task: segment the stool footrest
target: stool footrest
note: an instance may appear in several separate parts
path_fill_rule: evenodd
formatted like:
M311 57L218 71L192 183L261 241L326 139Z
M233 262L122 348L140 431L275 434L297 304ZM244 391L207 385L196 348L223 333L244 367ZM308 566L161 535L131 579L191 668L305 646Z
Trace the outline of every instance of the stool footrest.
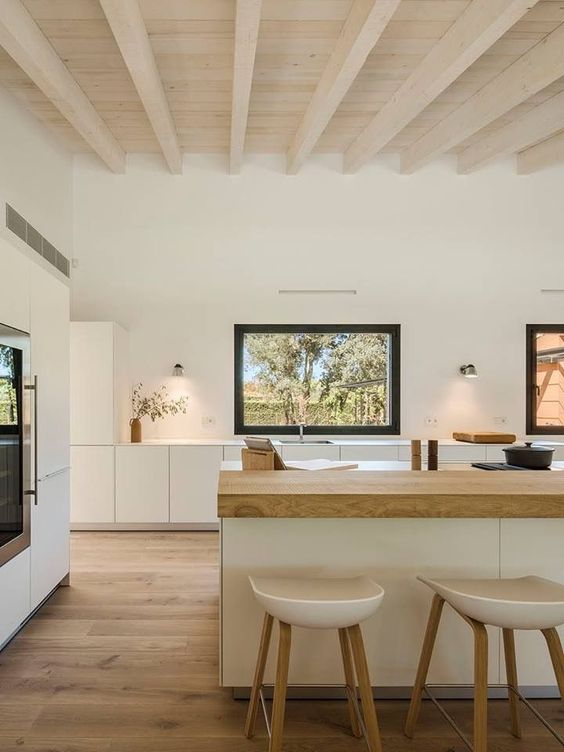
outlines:
M469 750L473 750L474 748L467 736L461 730L454 719L437 699L431 690L437 688L442 688L454 686L461 687L472 687L473 685L426 684L423 684L423 692L432 702ZM510 692L514 693L519 699L535 716L560 744L564 747L564 739L558 732L529 701L518 689L507 684L497 684L488 686L497 688L506 689Z

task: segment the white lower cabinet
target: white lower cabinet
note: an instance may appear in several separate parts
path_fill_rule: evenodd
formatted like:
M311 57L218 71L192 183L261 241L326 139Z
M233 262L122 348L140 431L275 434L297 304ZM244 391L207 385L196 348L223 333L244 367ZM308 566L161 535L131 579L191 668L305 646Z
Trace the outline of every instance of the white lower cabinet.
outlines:
M130 446L117 446L115 451L116 475L116 523L165 523L169 521L169 446L148 446L132 445Z
M241 461L241 451L243 447L242 445L224 445L223 448L223 459L226 461Z
M283 444L281 448L282 457L286 461L295 461L315 459L340 460L340 448L338 445L330 444L309 445L305 443L303 445L297 444Z
M0 596L1 600L0 617L0 648L7 641L29 614L31 610L30 603L30 549L28 548L0 567Z
M115 522L115 478L114 457L115 451L113 446L72 446L71 451L71 525L75 523L86 524L91 523L102 524Z
M35 501L31 508L31 609L36 608L70 571L69 554L69 503L70 489L68 468L41 479L37 486Z
M223 446L170 446L170 523L217 523L217 498L218 476L223 455Z
M340 460L345 461L398 461L398 445L341 445L340 450Z

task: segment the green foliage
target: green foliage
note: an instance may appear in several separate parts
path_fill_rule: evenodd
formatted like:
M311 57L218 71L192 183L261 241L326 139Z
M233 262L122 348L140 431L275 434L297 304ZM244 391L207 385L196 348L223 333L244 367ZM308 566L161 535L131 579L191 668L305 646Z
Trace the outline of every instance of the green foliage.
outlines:
M253 374L253 380L245 380L245 423L249 425L289 425L301 422L320 425L381 425L387 423L387 392L388 336L384 334L246 334L245 362Z
M15 386L16 368L14 361L14 356L12 348L5 346L0 346L0 425L15 425L17 422L17 394Z

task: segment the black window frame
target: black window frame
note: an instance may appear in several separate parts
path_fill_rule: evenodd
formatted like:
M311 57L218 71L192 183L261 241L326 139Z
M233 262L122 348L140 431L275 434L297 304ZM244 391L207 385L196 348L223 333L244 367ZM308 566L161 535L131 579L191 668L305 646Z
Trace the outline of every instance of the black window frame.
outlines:
M397 435L401 434L400 423L401 349L401 324L349 324L322 324L287 325L277 324L234 324L234 435L253 434L299 434L299 425L245 425L244 420L243 346L245 334L254 333L362 333L387 334L391 336L390 362L390 424L385 426L362 426L308 425L306 434L313 435L329 434L344 435Z
M536 381L536 346L535 348L536 335L540 333L564 333L564 325L552 324L528 324L526 327L526 435L540 434L548 435L552 434L557 435L564 434L564 426L538 426L536 422L536 399L538 388Z

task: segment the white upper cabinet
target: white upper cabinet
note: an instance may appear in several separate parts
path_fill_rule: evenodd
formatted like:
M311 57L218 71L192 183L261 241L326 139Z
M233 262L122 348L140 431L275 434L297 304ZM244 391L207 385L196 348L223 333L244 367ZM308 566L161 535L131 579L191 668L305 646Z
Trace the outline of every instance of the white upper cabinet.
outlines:
M0 236L0 255L3 283L0 298L0 323L26 332L30 332L30 300L29 279L31 262L20 252L11 246L4 238Z
M109 445L126 440L129 414L128 349L127 333L114 322L71 322L71 445Z
M223 446L170 446L170 521L176 523L217 523L217 497L219 472L223 454Z

